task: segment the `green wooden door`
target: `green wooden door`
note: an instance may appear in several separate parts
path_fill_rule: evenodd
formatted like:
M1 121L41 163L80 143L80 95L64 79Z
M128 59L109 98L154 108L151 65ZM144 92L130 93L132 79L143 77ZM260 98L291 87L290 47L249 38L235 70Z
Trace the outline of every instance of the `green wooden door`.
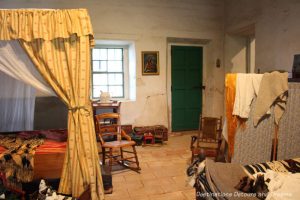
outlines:
M198 129L199 121L199 115L202 109L202 75L203 55L203 51L202 47L180 46L171 46L171 66L172 98L172 131L193 130Z

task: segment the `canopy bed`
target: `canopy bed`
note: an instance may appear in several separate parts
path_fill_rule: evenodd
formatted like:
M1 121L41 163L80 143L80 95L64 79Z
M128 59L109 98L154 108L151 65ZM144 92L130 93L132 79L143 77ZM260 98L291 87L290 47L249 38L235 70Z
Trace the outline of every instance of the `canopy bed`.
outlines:
M91 195L91 199L104 199L104 195L100 168L90 98L90 49L94 44L92 28L89 16L87 10L83 9L59 10L20 9L16 10L0 10L0 32L1 50L7 48L11 50L10 53L4 54L7 57L0 59L0 68L2 72L31 86L44 92L57 95L68 107L69 111L68 116L68 137L64 161L59 189L59 193L70 194L74 197L78 197L86 188L90 187ZM21 69L20 64L12 64L13 60L10 54L12 52L16 55L20 55L16 60L22 62L23 69ZM17 49L24 51L21 54L17 53ZM34 63L31 68L28 62Z

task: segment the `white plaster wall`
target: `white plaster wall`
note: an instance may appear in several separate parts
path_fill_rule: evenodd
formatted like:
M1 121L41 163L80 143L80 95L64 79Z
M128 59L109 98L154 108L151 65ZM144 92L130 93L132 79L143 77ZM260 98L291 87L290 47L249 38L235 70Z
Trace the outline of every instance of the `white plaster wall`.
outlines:
M261 15L262 11L262 5L264 0L224 0L225 2L224 6L225 8L225 32L228 33L233 32L241 28L257 22L258 19Z
M255 38L252 38L250 42L250 73L255 73L255 46L256 42Z
M0 1L0 8L87 8L90 14L95 35L95 39L110 40L125 40L134 42L136 51L136 78L137 90L136 101L122 103L121 111L122 117L122 124L145 125L151 125L160 124L168 126L168 108L167 93L171 90L167 86L167 37L194 39L202 39L211 41L206 49L205 79L207 88L204 98L205 106L202 110L212 116L216 116L222 114L223 110L223 96L224 74L223 62L221 68L215 68L215 61L218 57L223 61L223 31L224 2L219 0L140 0L66 0L62 1L58 0L29 0L23 1L11 0L9 1ZM160 67L160 76L141 76L141 51L149 51L151 50L159 51Z
M246 39L245 37L237 36L227 35L226 34L224 43L225 51L224 49L225 63L225 73L245 73L246 71Z
M261 69L262 72L272 70L283 70L290 71L292 70L293 58L294 54L300 54L300 20L300 1L294 0L283 0L273 1L267 0L264 4L262 17L258 20L257 24L256 41L256 48L257 52L256 57L256 67Z
M261 72L273 70L281 70L292 71L293 55L300 53L300 42L299 38L300 34L300 25L299 21L300 17L300 0L225 0L225 11L226 15L225 24L225 28L226 32L230 32L241 27L246 26L252 23L255 23L255 63L256 71L259 68Z
M203 77L203 85L207 86L203 93L203 105L202 112L203 116L220 117L223 113L224 91L224 69L223 42L223 38L219 40L216 39L211 41L206 45L204 47L204 58L205 64L204 62ZM216 62L217 58L221 60L221 64L220 68L216 67Z

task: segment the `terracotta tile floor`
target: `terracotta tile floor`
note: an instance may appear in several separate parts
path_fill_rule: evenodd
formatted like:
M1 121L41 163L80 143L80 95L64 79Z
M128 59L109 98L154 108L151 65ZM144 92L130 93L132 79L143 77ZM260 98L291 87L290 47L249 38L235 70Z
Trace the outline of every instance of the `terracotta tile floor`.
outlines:
M190 186L186 184L186 177L185 172L187 167L190 162L190 158L191 154L189 149L191 136L197 134L194 132L185 132L181 133L174 133L169 136L169 141L162 145L157 144L153 146L150 145L146 146L137 146L137 150L140 163L142 169L140 174L130 170L113 171L113 194L104 195L106 200L191 200L195 199L195 190Z

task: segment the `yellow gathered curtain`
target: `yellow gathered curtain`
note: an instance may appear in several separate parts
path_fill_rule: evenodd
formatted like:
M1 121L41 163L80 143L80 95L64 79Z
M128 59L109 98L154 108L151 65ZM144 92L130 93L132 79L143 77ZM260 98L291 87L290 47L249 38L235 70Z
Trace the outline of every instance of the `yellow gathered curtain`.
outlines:
M34 63L41 74L53 89L56 93L69 108L68 121L68 142L60 184L59 193L71 194L75 197L79 196L87 186L90 186L93 200L104 199L104 195L96 140L90 97L90 49L93 44L93 38L92 29L88 13L85 9L78 9L74 10L0 10L0 40L5 40L18 39L20 43Z
M71 34L75 34L79 37L89 35L91 36L91 44L94 46L92 24L91 26L90 18L86 9L42 9L0 9L0 40L8 40L21 39L29 42L35 39L42 39L48 41L58 38L69 38Z

